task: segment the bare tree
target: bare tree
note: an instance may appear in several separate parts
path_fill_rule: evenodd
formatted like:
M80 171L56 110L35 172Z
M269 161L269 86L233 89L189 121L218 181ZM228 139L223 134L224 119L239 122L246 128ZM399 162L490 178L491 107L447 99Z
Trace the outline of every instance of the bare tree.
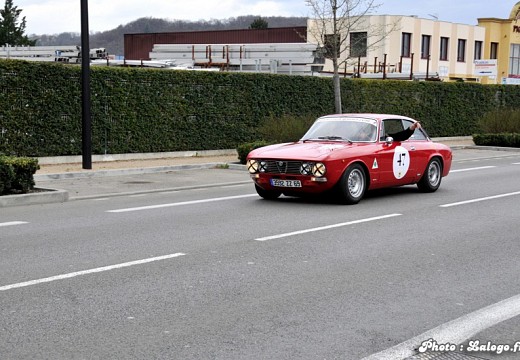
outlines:
M397 24L375 24L371 23L368 15L373 14L381 4L376 4L374 0L305 0L306 5L310 7L312 14L308 26L308 31L312 38L308 40L318 42L326 58L331 59L333 66L333 78L335 107L336 113L342 113L340 82L339 70L341 66L345 65L354 58L366 56L368 50L376 48L389 34L397 28Z

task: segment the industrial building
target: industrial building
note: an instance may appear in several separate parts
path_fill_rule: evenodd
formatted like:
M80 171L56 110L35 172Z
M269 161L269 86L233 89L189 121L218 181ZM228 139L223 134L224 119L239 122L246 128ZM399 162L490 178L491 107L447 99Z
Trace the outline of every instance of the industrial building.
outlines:
M124 34L124 53L125 59L132 60L151 60L150 55L155 44L188 44L186 45L199 44L207 45L214 44L235 44L276 43L307 43L307 27L302 27L271 28L265 29L249 29L205 31L156 33Z

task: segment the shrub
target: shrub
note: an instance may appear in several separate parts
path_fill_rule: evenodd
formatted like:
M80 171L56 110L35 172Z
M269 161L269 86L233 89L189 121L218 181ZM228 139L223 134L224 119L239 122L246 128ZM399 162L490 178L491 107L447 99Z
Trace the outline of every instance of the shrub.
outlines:
M237 147L238 158L239 158L241 164L245 164L246 163L246 159L249 152L257 148L258 148L272 144L272 143L262 140L263 141L259 141L247 143L242 144Z
M316 119L314 116L303 116L283 115L280 117L271 116L263 120L260 124L258 131L259 137L267 141L274 143L281 143L297 141L302 138L302 137Z
M25 193L33 189L35 184L34 179L34 175L39 168L38 160L34 158L22 157L8 157L8 162L12 165L14 172L14 179L11 185L11 189L23 193Z
M478 123L480 130L483 134L514 133L520 133L520 109L513 109L503 108L491 111L490 111L485 114L479 119Z
M35 184L34 179L34 175L39 168L38 160L36 159L24 157L0 156L0 193L4 194L16 192L17 193L25 193L33 189Z
M7 157L5 156L0 155L0 195L3 194L7 193L11 188L11 184L14 179L14 171L12 165L7 161Z
M520 133L495 133L491 134L477 134L473 135L473 140L476 145L485 146L491 146L514 147L520 147Z

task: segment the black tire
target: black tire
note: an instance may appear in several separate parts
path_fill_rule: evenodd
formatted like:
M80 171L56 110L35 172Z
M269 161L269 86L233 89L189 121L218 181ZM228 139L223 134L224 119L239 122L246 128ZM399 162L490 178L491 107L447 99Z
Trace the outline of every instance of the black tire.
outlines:
M431 192L435 192L439 187L441 183L442 177L442 172L443 170L441 161L437 158L433 158L429 162L423 175L417 185L420 191L428 193Z
M360 164L352 164L347 168L343 174L339 183L339 191L341 198L342 202L349 205L356 204L362 199L367 189L367 178L365 170Z
M281 192L280 191L270 190L266 190L255 184L255 189L259 196L267 200L273 200L278 198L281 194Z

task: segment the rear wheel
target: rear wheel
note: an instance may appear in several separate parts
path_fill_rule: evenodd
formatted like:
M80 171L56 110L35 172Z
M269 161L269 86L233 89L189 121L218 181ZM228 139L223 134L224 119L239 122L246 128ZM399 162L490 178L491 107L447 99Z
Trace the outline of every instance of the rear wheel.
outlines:
M441 161L437 158L431 159L426 168L426 170L417 185L420 191L425 192L435 192L439 187L441 183L442 175L442 166Z
M357 204L363 197L366 191L367 187L366 174L364 169L361 165L357 164L353 164L347 168L343 174L339 184L340 188L340 194L344 203L347 204Z
M255 189L259 196L265 199L270 200L277 199L281 194L281 192L280 191L272 190L266 190L255 184Z

